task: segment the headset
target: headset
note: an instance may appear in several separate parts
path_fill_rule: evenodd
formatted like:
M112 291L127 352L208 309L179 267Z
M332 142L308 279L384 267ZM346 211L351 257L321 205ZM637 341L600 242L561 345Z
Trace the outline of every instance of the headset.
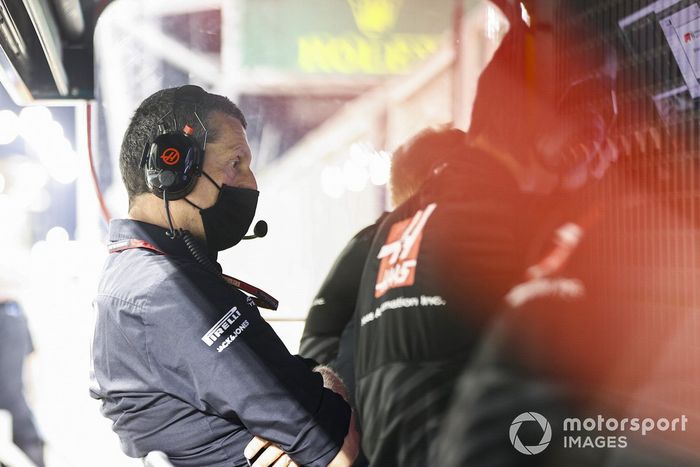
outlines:
M197 103L206 93L202 88L192 85L185 85L175 89L172 109L159 120L157 127L157 132L145 145L140 166L144 170L146 182L151 192L165 201L176 200L186 197L193 189L198 178L202 173L203 160L206 147L207 130L196 110ZM204 131L203 143L200 145L194 135L194 122L180 122L179 126L177 117L184 106L191 106L193 115ZM174 128L167 130L165 123L170 115Z

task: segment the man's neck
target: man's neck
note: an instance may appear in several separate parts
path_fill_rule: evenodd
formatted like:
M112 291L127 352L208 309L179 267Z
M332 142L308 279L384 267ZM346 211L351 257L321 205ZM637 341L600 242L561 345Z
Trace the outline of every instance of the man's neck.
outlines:
M128 218L134 220L159 226L165 229L169 229L170 227L167 217L163 200L151 194L145 194L138 197L132 204L128 213ZM200 240L204 242L205 238L202 223L192 215L192 210L178 201L170 201L169 206L174 228L187 230Z
M160 209L157 208L151 200L141 199L138 202L133 204L130 208L127 217L130 219L139 221L159 226L165 228L169 228L162 201L160 204Z

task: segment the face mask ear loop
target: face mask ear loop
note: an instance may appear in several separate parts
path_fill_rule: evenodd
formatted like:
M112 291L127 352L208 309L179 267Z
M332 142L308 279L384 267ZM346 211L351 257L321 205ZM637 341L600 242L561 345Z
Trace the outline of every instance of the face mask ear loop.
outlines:
M202 171L202 173L210 182L216 186L219 191L221 191L221 188L206 172ZM203 209L201 208L189 200L185 197L184 200L185 201L192 206L200 211Z
M202 211L202 208L201 208L186 198L183 198L186 202L198 210Z
M206 172L202 171L202 174L213 184L221 191L222 187L217 184Z

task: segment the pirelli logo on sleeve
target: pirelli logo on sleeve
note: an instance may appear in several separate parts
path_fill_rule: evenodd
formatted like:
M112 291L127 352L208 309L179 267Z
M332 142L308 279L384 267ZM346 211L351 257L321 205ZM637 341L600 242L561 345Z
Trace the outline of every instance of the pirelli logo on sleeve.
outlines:
M234 324L241 315L240 311L235 306L230 310L213 326L205 334L201 339L207 346L213 345L219 337L221 337L230 326Z
M375 291L375 298L379 298L386 293L389 289L409 286L414 284L419 252L423 234L423 230L428 220L438 206L433 202L424 209L417 211L413 217L396 223L391 227L386 241L380 250L377 256L380 262Z

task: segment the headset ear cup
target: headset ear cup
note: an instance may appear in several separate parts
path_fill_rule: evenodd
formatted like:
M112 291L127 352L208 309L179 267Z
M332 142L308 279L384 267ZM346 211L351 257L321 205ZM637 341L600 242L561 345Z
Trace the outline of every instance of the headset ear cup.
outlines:
M146 182L151 192L162 198L162 188L160 179L161 169L158 163L157 155L158 151L157 138L156 141L147 143L144 149L144 152L142 160L142 167L144 171Z
M139 166L142 170L145 168L148 162L149 157L151 150L152 142L149 142L144 145L144 147L141 159Z
M161 198L165 197L169 200L176 200L186 197L193 189L202 170L204 152L198 141L193 135L193 128L189 123L179 127L177 116L184 112L183 105L192 106L194 115L204 130L204 137L206 142L206 128L197 114L196 109L198 103L207 93L201 87L190 85L175 88L172 109L162 117L158 124L157 133L150 143L145 144L140 166L143 170L147 184L151 192ZM171 115L177 128L170 131L165 131L164 120ZM193 121L194 117L187 120Z
M152 143L148 149L148 153L146 157L146 162L144 169L147 184L152 193L156 194L157 196L161 197L162 193L162 188L160 178L161 171L158 166L156 159L154 158L154 154L157 154L157 146Z
M191 192L201 169L202 152L196 140L183 132L168 132L159 135L154 139L144 157L146 161L144 171L147 183L152 193L161 198L165 196L170 200L175 200L183 198Z

